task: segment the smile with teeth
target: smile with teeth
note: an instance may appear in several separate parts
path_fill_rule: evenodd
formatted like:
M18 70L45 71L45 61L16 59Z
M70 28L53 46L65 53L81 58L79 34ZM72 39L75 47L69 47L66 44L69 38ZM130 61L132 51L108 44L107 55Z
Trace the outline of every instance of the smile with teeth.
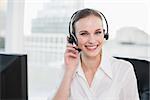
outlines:
M95 50L98 46L99 45L95 45L91 46L84 46L89 50Z

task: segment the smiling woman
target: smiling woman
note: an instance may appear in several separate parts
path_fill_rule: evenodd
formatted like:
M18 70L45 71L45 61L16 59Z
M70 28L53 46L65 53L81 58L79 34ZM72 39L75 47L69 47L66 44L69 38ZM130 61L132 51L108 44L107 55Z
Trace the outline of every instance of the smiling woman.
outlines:
M107 32L105 32L105 30L103 26L103 19L107 22L106 18L105 17L101 12L91 9L85 8L87 9L82 9L75 12L71 18L71 20L69 26L69 40L67 45L66 48L64 59L64 65L63 67L64 71L61 80L60 84L58 84L59 87L53 99L54 100L109 100L139 100L139 97L137 88L137 84L134 70L132 64L128 62L121 60L116 59L110 56L109 54L110 53L103 50L103 45L105 38L107 41L108 37L108 27L106 28ZM69 41L72 40L71 42Z

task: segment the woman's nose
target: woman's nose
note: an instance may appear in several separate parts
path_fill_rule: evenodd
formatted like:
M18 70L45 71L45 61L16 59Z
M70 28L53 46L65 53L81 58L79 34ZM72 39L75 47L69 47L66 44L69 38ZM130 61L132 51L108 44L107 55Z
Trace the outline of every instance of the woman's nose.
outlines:
M91 43L95 43L96 39L97 38L93 35L90 35L88 39L88 42Z

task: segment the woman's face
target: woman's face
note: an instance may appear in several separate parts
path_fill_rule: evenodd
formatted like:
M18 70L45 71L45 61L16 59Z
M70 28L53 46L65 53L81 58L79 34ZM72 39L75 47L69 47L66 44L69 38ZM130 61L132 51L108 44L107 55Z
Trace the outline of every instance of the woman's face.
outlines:
M88 16L84 18L82 18L75 23L75 30L78 41L78 47L81 49L84 56L93 57L100 56L98 55L102 52L101 51L103 44L104 38L103 27L102 20L98 17L93 15L89 15L91 16Z

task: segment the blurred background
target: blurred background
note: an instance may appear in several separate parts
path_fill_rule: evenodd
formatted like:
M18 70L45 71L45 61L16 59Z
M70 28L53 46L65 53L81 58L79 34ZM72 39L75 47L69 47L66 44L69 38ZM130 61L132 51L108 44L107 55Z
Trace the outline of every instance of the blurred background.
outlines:
M61 64L63 63L65 47L66 43L66 37L68 34L69 21L71 16L76 10L86 8L92 8L101 11L106 17L108 21L109 27L109 33L110 37L108 41L105 41L104 48L113 56L127 57L141 59L150 60L150 36L149 21L150 9L149 5L148 0L0 0L0 52L5 53L11 53L15 54L22 53L28 55L28 80L29 100L45 100L49 97L50 99L56 89L56 85L58 82L59 77L58 73L61 69Z

